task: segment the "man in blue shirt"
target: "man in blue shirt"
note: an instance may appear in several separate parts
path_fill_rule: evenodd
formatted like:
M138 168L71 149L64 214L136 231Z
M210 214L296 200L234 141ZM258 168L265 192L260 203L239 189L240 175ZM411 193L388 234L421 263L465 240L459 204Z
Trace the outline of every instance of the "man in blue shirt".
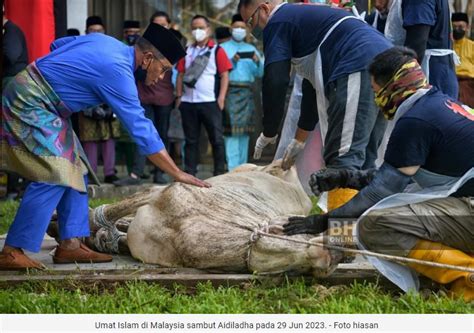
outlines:
M373 101L373 93L370 86L370 78L366 68L373 57L391 47L391 43L384 38L381 34L361 20L344 10L333 8L323 5L288 4L276 0L268 2L257 0L241 0L239 6L241 15L257 37L263 36L265 59L265 65L262 92L263 106L263 131L256 143L254 157L258 159L264 147L276 142L278 130L284 111L285 99L291 64L298 74L303 77L301 111L295 138L286 150L283 163L284 167L290 167L299 152L303 151L304 143L310 132L314 129L319 117L323 146L323 157L326 165L335 168L348 168L356 170L373 166L382 137L385 124L383 117L379 116Z
M224 135L227 163L229 171L242 164L247 163L248 157L249 134L254 131L253 124L253 120L255 109L254 95L252 88L256 78L261 78L263 74L263 60L255 46L246 42L247 32L246 26L240 14L237 14L232 17L232 24L231 29L232 39L221 44L227 55L232 62L233 68L229 75L230 82L224 110Z
M422 66L428 78L430 83L453 98L458 98L458 84L455 72L453 53L453 46L451 34L451 30L450 13L448 0L403 0L401 5L403 21L403 26L406 31L406 35L405 46L415 50L418 55L418 60Z
M0 139L1 168L15 172L32 181L28 187L6 239L4 248L0 255L0 269L14 269L41 268L41 264L28 258L21 249L38 252L46 230L55 209L57 209L60 241L53 258L54 263L88 262L104 262L113 260L110 256L94 252L81 243L79 238L89 236L86 167L87 161L70 125L69 116L85 108L103 103L108 104L132 136L140 150L156 165L169 174L177 181L199 186L210 185L180 170L169 156L152 122L144 117L144 111L140 104L134 78L143 80L148 85L156 83L185 53L178 40L166 29L156 24L151 24L133 48L111 37L101 34L62 38L53 43L51 53L31 64L23 71L19 73L3 93L2 100L2 128Z
M361 190L351 201L327 214L290 218L290 223L284 226L286 234L319 233L326 229L331 218L357 218L380 201L391 196L399 204L367 212L359 221L359 241L372 251L445 264L474 267L474 161L474 109L460 103L429 84L418 62L414 51L403 47L396 47L377 56L370 67L377 104L386 118L396 122L390 137L382 166L377 170L362 171L327 169L313 175L310 184L315 193L339 187L349 187ZM474 274L415 264L409 265L418 272L442 284L451 283L450 289L457 296L463 295L465 300L474 301ZM395 196L404 191L412 180L427 194L453 193L447 197L411 203L409 198L418 198L414 195L399 198ZM457 190L447 191L464 175L466 180Z

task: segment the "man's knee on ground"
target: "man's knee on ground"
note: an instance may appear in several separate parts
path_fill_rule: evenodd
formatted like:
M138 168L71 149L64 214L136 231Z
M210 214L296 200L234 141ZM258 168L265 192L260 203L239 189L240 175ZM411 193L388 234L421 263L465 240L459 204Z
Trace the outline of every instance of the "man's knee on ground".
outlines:
M377 221L381 216L378 212L374 211L368 214L361 219L358 224L359 232L358 234L359 240L368 250L375 250L381 247L380 240L384 237L380 237L382 232L387 232L386 228L381 228L377 225Z

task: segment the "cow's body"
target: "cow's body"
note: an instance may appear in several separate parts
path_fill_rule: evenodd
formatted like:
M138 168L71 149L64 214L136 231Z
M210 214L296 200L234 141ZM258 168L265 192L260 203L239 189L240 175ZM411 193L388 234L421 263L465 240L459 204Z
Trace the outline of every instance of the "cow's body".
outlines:
M328 251L319 247L302 244L271 238L257 236L254 231L284 222L289 215L306 215L311 208L311 202L301 186L294 169L285 172L276 164L264 168L251 165L246 165L233 172L207 180L213 185L208 189L177 183L156 190L148 198L146 204L138 208L128 229L127 236L128 246L133 257L146 263L158 264L167 267L188 267L218 271L249 272L263 273L288 271L309 272L319 272L327 269L331 260ZM308 235L292 236L297 239L309 239Z

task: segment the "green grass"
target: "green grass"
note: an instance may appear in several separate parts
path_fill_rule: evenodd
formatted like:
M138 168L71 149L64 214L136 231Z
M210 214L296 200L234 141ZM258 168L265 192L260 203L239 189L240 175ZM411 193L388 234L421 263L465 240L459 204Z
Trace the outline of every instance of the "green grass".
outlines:
M394 295L383 291L373 284L355 284L349 287L339 286L328 288L318 285L308 285L300 279L279 286L254 283L239 287L214 287L209 283L199 285L191 290L178 285L169 290L157 285L140 282L132 282L106 290L96 287L84 289L80 287L64 289L64 283L59 286L51 283L35 284L27 283L15 288L0 290L0 313L179 313L335 313L474 313L474 307L459 300L454 300L432 294L426 298L416 294Z
M13 221L17 210L19 206L19 201L10 200L8 201L0 201L0 235L7 233L9 227ZM91 199L88 204L93 208L105 204L112 203L118 201L115 199Z

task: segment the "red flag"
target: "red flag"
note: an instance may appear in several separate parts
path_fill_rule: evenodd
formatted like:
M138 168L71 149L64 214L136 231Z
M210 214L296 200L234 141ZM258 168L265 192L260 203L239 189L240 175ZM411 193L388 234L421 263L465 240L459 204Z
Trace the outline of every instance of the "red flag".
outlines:
M6 17L21 28L25 36L28 50L29 60L31 62L44 55L50 52L49 48L55 37L54 0L5 0L5 9Z

